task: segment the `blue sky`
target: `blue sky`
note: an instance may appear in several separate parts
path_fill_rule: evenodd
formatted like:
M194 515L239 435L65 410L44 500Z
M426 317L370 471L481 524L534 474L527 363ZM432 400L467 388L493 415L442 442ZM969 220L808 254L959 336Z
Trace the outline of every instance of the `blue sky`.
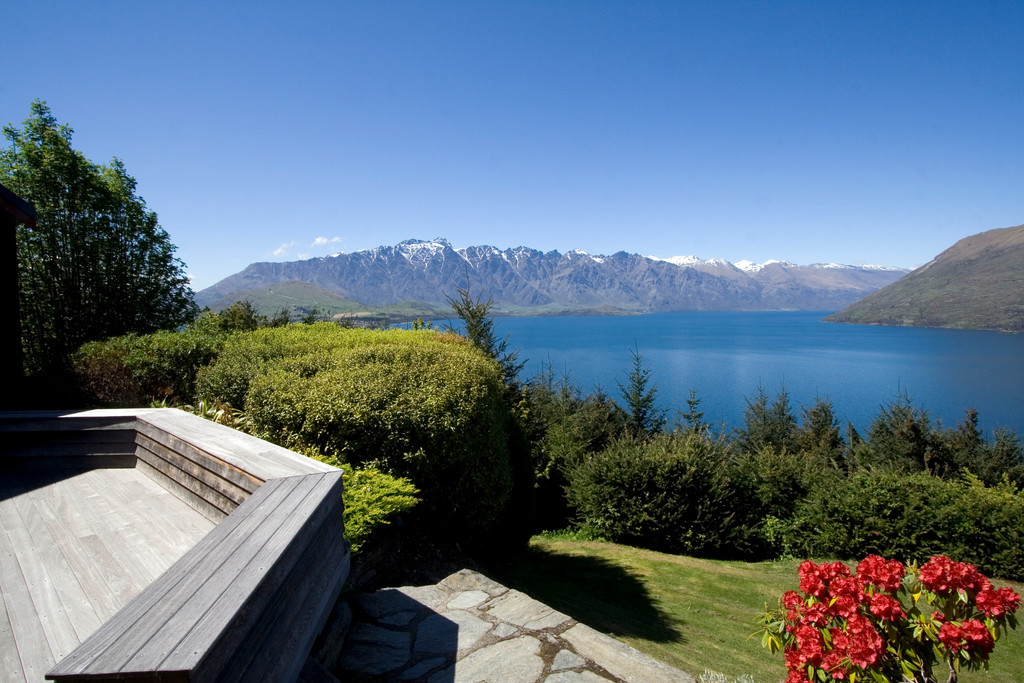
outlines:
M600 0L475 2L213 2L0 0L5 25L0 123L22 123L34 98L47 100L57 118L75 128L75 146L96 162L121 157L201 289L255 261L300 259L420 238L447 237L456 248L480 244L610 253L621 250L664 257L691 254L706 258L920 265L967 234L1024 223L1024 2L909 1L715 2L605 2Z

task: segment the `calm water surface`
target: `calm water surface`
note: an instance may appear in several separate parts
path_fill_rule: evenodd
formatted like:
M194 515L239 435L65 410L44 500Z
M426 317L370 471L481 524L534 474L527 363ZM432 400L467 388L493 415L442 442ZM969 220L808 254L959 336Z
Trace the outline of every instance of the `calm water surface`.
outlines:
M827 312L663 313L661 314L621 317L544 317L496 319L496 328L525 359L524 377L532 377L549 362L556 373L567 372L585 393L598 385L618 400L617 382L624 382L631 365L630 351L636 346L651 369L661 404L672 419L678 410L685 410L690 389L696 389L708 423L741 425L746 398L752 398L761 384L772 397L784 384L796 409L820 396L832 400L841 426L850 420L860 430L877 414L879 406L894 399L900 391L910 395L915 404L950 427L961 420L967 407L977 407L982 428L1009 427L1024 437L1024 336L979 331L863 326L820 322Z

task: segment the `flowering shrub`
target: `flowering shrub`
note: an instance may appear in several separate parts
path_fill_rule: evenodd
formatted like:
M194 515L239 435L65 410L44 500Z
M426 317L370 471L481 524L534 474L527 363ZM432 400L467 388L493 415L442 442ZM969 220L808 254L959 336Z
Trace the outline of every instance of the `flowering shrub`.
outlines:
M855 681L935 683L938 668L948 669L948 683L955 683L960 668L986 668L996 640L1009 628L1017 628L1015 614L1022 597L1009 588L996 588L970 564L955 562L944 556L935 556L919 568L872 554L860 562L854 574L841 562L817 564L807 560L799 566L800 592L789 590L781 597L779 610L765 614L762 645L773 652L783 650L788 673L787 683L824 682L835 680Z

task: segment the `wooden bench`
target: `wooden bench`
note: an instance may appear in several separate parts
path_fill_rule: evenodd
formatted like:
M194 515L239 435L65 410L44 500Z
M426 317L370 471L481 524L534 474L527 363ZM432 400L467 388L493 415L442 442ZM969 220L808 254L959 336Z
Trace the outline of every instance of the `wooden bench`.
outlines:
M97 466L135 466L218 525L195 546L45 675L54 681L98 681L140 678L161 681L296 681L348 573L349 551L343 536L342 471L181 411L166 410L92 411L70 415L42 414L0 417L0 431L5 432L4 463L20 466L52 458L87 466L92 457L117 464ZM98 457L89 453L99 443L118 444L101 450L114 451ZM99 432L123 432L134 436L130 439Z

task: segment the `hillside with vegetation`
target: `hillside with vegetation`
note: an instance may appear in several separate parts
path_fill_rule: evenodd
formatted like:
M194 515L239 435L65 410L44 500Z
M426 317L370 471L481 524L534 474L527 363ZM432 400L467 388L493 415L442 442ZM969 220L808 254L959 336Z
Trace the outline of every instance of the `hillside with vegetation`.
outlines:
M962 239L927 264L915 270L898 281L875 292L837 313L827 317L826 321L881 325L984 329L1019 332L1024 331L1024 225L1014 227L991 230Z
M220 312L239 301L248 302L260 314L270 316L284 315L289 321L297 321L309 316L321 319L349 320L365 324L396 323L406 322L422 317L434 319L443 318L451 312L447 309L419 301L404 301L385 305L369 306L308 282L298 281L287 281L243 290L233 290L216 299L207 301L206 305L212 310Z

